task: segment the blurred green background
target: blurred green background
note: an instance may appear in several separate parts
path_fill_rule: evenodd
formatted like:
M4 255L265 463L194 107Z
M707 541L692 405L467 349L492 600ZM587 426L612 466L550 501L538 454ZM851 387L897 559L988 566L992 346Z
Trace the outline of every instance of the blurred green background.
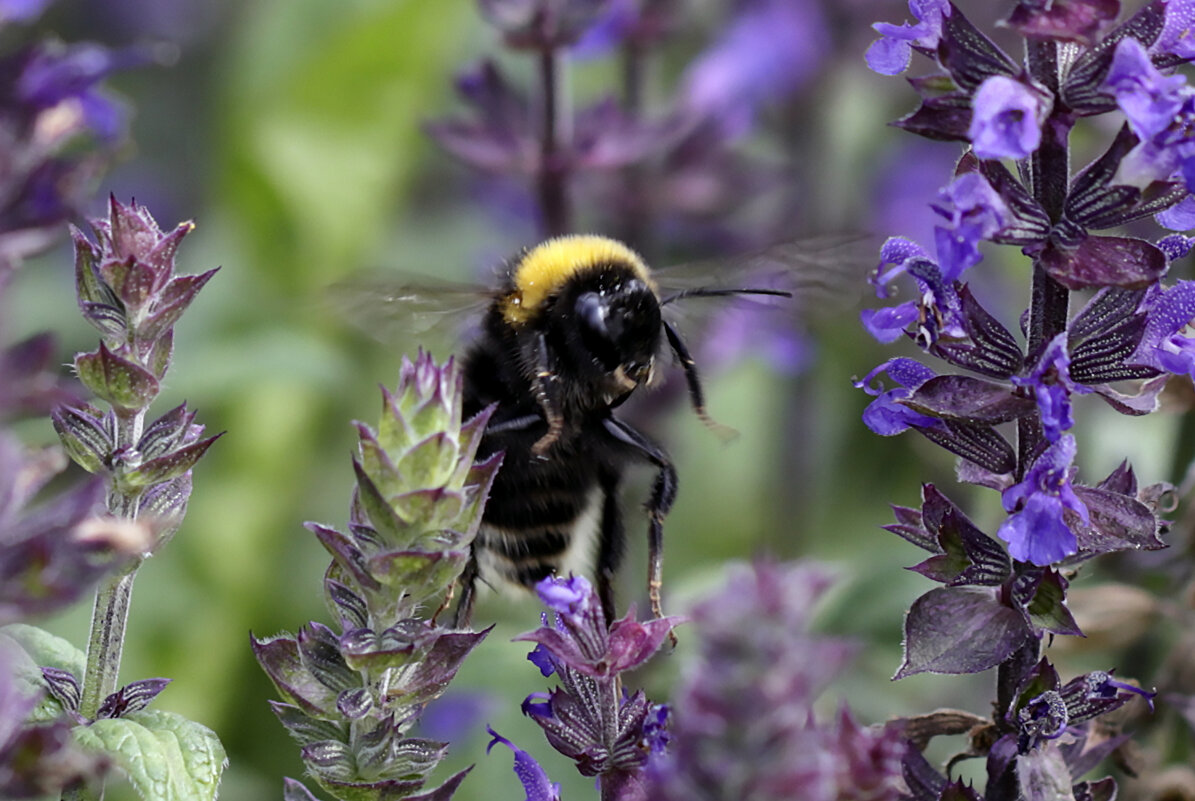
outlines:
M223 266L176 330L176 357L157 410L187 401L211 431L228 431L197 468L188 519L174 542L141 570L135 592L121 681L161 675L175 680L156 703L215 728L231 755L220 796L227 801L280 797L282 776L303 773L296 749L267 708L274 692L252 657L247 641L326 617L319 584L327 558L302 521L346 522L354 419L376 421L379 383L394 384L401 351L413 352L419 341L380 343L360 334L325 302L328 285L362 270L408 271L465 280L536 239L535 227L487 210L469 172L428 141L422 123L461 111L451 87L456 71L502 48L468 0L62 0L39 24L69 40L93 39L111 45L156 42L165 64L119 75L110 82L134 108L131 150L100 188L146 204L164 227L189 217L198 223L179 255L184 273ZM822 559L837 565L843 580L822 617L825 629L865 639L864 655L824 700L830 709L843 694L866 723L949 704L985 712L986 679L914 677L893 685L888 680L898 665L903 609L930 584L901 568L921 559L915 550L877 527L890 521L889 502L916 506L920 481L953 486L952 459L916 436L880 440L858 421L867 399L849 381L899 351L870 342L856 323L866 265L859 265L859 302L811 320L814 361L796 376L777 373L748 350L706 375L711 413L742 433L724 445L688 413L680 394L648 426L676 457L682 490L667 527L666 604L674 612L717 580L725 562L758 554ZM737 146L773 158L791 178L793 190L778 198L794 237L830 231L866 231L885 222L874 203L891 165L916 158L932 189L947 182L956 148L927 146L885 124L914 107L914 95L903 82L870 74L862 61L873 20L903 20L904 2L812 2L826 16L833 46L809 80L763 113L757 133ZM475 621L498 626L468 662L450 695L480 702L481 718L456 740L443 774L476 762L457 799L522 797L507 752L484 755L485 722L539 757L570 798L592 797L592 785L555 754L517 709L524 695L547 687L511 637L538 624L532 600L486 598ZM12 291L12 335L52 327L63 339L62 362L95 340L75 311L69 249L61 248L25 267ZM1151 445L1169 436L1174 418L1123 420L1101 415L1099 447L1086 450L1084 470L1106 471L1128 453L1146 483L1164 478L1167 465ZM701 0L656 65L649 102L663 103L688 58L711 40L730 3ZM640 600L645 564L639 507L651 475L633 471L626 495L631 548L623 573L622 600ZM696 643L681 630L681 646L641 678L661 700ZM574 86L583 100L618 80L608 60L577 65ZM50 628L83 644L89 608L50 621ZM982 524L998 519L995 496L957 492ZM1019 281L994 287L1013 308L1023 292ZM52 440L48 421L22 428L30 440ZM959 3L981 21L995 13L984 3ZM515 76L530 75L518 56L507 57ZM442 339L430 343L441 358L455 345ZM909 214L929 212L906 200Z

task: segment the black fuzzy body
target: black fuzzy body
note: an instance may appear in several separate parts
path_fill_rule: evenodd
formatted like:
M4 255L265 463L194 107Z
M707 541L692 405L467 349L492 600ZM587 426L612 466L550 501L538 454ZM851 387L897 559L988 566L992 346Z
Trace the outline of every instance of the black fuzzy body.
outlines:
M606 613L613 613L611 582L624 548L624 533L617 495L621 478L629 463L667 461L662 451L614 416L614 410L649 376L655 355L662 343L659 302L629 266L605 263L568 278L527 321L515 324L504 313L504 299L517 289L508 284L485 315L482 335L467 353L463 364L465 418L495 404L478 457L504 452L503 462L489 495L470 566L466 572L458 618L468 618L473 600L473 582L510 583L530 588L546 576L592 563ZM586 335L576 316L596 297L615 308L623 321L615 349ZM559 414L561 425L550 446L536 453L550 429L546 408ZM666 513L675 489L673 479L658 513ZM624 365L635 365L635 381L628 386L625 370L615 375Z

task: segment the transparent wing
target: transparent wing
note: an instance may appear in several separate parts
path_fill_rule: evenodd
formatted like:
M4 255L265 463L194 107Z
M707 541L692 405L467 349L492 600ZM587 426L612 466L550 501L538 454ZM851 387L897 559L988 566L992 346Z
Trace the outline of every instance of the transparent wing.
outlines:
M662 299L668 302L704 295L715 295L725 290L762 289L790 292L799 306L810 309L840 311L863 296L867 288L866 275L875 266L879 245L878 237L855 234L839 234L787 241L732 257L692 262L664 267L654 271Z
M875 267L880 238L854 234L825 236L783 242L733 257L687 263L664 267L653 272L658 283L666 317L692 337L710 326L711 319L733 311L746 313L773 312L787 319L808 323L842 314L859 305L867 292L867 273ZM735 290L763 290L789 293L791 297L757 294L738 294Z
M398 276L380 273L366 273L332 285L328 291L328 302L335 314L371 337L389 345L407 345L425 337L451 341L458 339L469 325L477 322L496 294L493 289L478 285L451 282L427 276Z

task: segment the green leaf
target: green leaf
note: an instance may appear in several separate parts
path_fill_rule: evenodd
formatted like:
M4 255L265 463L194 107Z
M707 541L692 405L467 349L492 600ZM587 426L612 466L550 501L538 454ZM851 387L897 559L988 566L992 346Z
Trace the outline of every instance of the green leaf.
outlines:
M63 711L62 706L45 691L46 686L40 670L43 665L69 671L81 682L85 668L86 655L67 640L31 625L15 623L0 628L0 650L8 653L16 650L7 646L13 645L17 647L12 665L12 672L18 682L20 693L25 696L43 695L42 699L30 714L28 720L33 723L42 723L56 720Z
M215 799L223 770L227 763L226 752L213 731L174 713L157 710L141 710L124 718L98 720L89 726L76 727L73 731L79 745L88 750L109 755L126 773L140 797L146 801L202 801Z

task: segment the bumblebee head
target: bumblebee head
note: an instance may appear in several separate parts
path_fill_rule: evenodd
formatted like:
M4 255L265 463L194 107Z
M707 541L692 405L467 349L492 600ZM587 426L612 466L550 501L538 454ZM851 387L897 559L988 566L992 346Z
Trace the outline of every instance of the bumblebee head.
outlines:
M659 349L662 323L659 302L653 290L640 278L628 278L608 288L595 288L580 292L573 303L574 318L581 345L610 377L613 388L623 394L650 380L656 353Z

